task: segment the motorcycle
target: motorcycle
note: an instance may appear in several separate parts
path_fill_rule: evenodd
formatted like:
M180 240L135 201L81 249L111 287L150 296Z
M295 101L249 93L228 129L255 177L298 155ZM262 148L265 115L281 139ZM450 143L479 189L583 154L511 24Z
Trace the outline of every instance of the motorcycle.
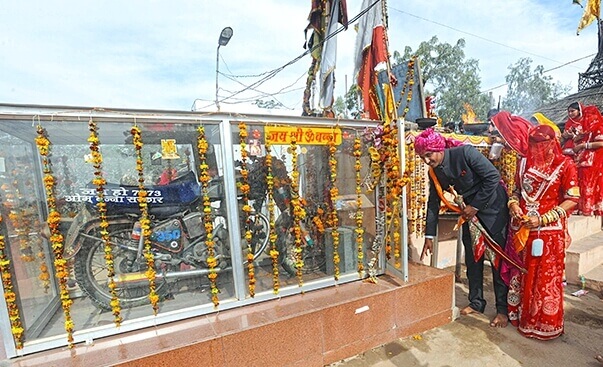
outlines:
M147 187L147 199L152 232L150 239L155 262L156 280L156 292L161 296L169 295L169 285L179 280L194 279L209 273L207 239L202 205L201 188L194 172L190 171L167 184ZM138 186L133 186L108 183L105 187L105 201L107 205L107 222L115 274L113 278L122 307L127 308L148 303L149 282L145 273L147 266L144 256L144 241L140 226L140 211L137 199ZM111 295L108 285L108 270L105 258L104 243L101 237L101 225L96 205L96 197L92 196L75 217L68 230L65 243L66 247L71 249L68 258L73 258L75 280L83 292L101 309L111 310ZM232 257L229 238L232 234L227 227L227 214L224 202L223 177L218 177L209 181L208 190L214 222L213 234L214 256L219 264L213 269L219 273L232 269ZM242 239L247 228L252 231L251 247L255 260L265 251L268 243L269 222L266 216L260 212L262 201L257 199L248 221L243 218L240 224ZM239 207L243 197L239 196ZM247 246L240 251L247 252Z

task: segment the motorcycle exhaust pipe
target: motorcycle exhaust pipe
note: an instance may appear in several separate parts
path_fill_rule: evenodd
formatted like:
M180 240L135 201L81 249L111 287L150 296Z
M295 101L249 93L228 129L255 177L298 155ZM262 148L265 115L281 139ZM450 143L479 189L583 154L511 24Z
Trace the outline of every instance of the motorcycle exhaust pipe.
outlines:
M119 274L113 277L113 280L117 287L132 286L141 286L149 283L149 281L145 272L136 272L132 273ZM155 281L168 280L175 278L187 278L210 274L209 269L198 269L196 270L180 271L163 274L157 273L155 277ZM215 272L219 273L223 271L231 269L231 267L223 268L214 268Z

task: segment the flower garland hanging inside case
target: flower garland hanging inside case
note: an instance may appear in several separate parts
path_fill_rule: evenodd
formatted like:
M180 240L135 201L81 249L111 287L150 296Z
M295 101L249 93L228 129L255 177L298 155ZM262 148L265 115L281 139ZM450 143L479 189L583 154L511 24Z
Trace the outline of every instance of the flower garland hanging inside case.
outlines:
M67 340L71 349L73 346L73 340L74 323L71 316L70 309L73 303L68 290L67 283L69 272L67 260L63 259L64 247L64 238L59 228L61 220L61 216L57 208L55 195L55 180L52 170L52 164L50 158L51 144L46 129L38 124L37 129L38 135L35 140L39 153L42 157L43 175L43 182L45 190L47 205L49 213L47 221L50 231L50 236L49 240L53 251L54 257L55 275L58 281L61 304L64 315L64 327L67 334Z
M98 125L90 118L88 125L90 133L88 140L91 153L91 162L94 168L94 176L93 183L96 187L97 207L99 214L99 221L100 233L104 248L104 258L107 269L108 285L111 295L111 299L110 303L114 317L114 323L118 328L122 321L120 304L117 292L117 286L114 280L115 273L113 253L108 229L109 225L107 218L107 206L105 201L104 186L106 183L102 170L102 166L103 158L99 148L100 142L98 135Z
M337 149L335 145L335 134L334 132L328 144L329 150L329 162L330 174L329 178L330 182L330 200L332 205L329 220L331 228L331 233L333 244L333 255L334 275L334 279L338 281L340 274L340 266L339 245L340 239L338 214L336 205L336 201L339 195L339 192L337 186L337 163L336 155ZM334 130L338 130L338 126L336 126Z
M147 271L144 273L149 281L149 300L153 309L154 315L157 315L158 309L159 296L156 292L156 276L154 255L151 249L151 223L148 211L147 192L144 185L144 171L142 153L143 143L141 133L141 129L136 125L131 128L130 132L133 137L133 143L136 155L136 169L138 173L138 185L139 189L138 196L138 202L141 213L140 222L144 244L144 255L147 265Z
M199 169L200 173L199 178L202 188L203 212L203 220L206 236L205 244L207 249L207 265L209 270L208 277L210 282L211 300L216 308L219 304L219 297L218 299L219 290L217 283L218 272L216 270L218 263L215 253L215 242L213 236L213 219L211 203L209 195L209 183L211 179L209 172L209 166L207 163L207 153L209 145L205 133L204 126L199 126L197 130L198 134L197 141L197 145L200 163Z
M268 198L267 202L269 222L269 252L272 264L273 293L278 294L280 285L279 272L279 252L276 243L277 238L275 220L275 214L274 187L273 166L271 151L271 145L269 141L266 141L265 146L266 153L265 162L267 169L266 181L267 185L267 194Z
M238 124L239 130L239 140L241 152L241 164L240 171L242 179L237 185L242 194L242 208L245 226L245 233L244 237L247 249L247 262L248 286L250 297L255 297L255 285L256 283L254 261L254 250L251 245L253 234L251 228L251 213L252 209L249 200L250 187L249 182L249 173L247 165L248 154L247 149L247 141L248 133L246 124L242 122Z
M364 235L363 217L362 204L362 193L361 162L361 157L362 153L361 148L361 140L359 136L356 136L354 140L354 148L353 155L355 159L355 163L354 167L355 173L355 179L356 207L355 220L356 228L355 228L357 252L357 270L361 279L364 275L364 253L363 249Z
M2 281L4 296L7 307L11 331L17 349L22 349L23 345L23 339L24 329L21 320L20 311L17 302L17 296L12 281L12 276L13 270L11 266L11 261L7 255L5 237L2 232L0 235L0 274ZM0 229L4 228L2 216L0 212Z

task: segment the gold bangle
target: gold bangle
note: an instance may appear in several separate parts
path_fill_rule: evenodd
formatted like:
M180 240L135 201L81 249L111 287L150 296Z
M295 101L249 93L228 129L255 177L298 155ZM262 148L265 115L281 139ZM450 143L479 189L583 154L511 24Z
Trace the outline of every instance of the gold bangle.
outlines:
M512 198L508 200L507 206L509 209L511 205L514 204L519 204L519 201L517 200L518 199Z

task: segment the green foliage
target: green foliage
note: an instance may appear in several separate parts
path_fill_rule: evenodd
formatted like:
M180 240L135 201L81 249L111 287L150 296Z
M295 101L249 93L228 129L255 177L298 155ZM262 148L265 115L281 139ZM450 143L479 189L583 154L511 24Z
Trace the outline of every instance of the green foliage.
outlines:
M510 65L508 68L510 72L506 77L506 81L508 87L506 96L503 101L502 108L516 114L523 114L536 111L538 107L555 101L568 94L571 89L571 85L563 85L557 82L552 82L552 77L548 75L544 75L544 69L542 65L538 65L531 71L532 60L529 58L522 58L514 65Z
M415 52L407 45L402 56L397 52L393 53L394 64L406 62L413 55L417 55L422 75L423 87L426 95L436 95L436 111L438 116L442 118L443 123L455 121L461 121L465 109L464 105L468 104L472 107L478 118L484 120L490 107L490 99L487 95L480 92L481 82L479 75L479 62L474 59L466 59L464 54L465 40L460 38L454 46L448 43L440 43L436 35L426 42L422 42Z
M334 111L336 116L340 116L345 118L358 119L360 116L358 99L359 97L359 92L357 84L353 84L346 93L344 98L338 96L333 106Z

